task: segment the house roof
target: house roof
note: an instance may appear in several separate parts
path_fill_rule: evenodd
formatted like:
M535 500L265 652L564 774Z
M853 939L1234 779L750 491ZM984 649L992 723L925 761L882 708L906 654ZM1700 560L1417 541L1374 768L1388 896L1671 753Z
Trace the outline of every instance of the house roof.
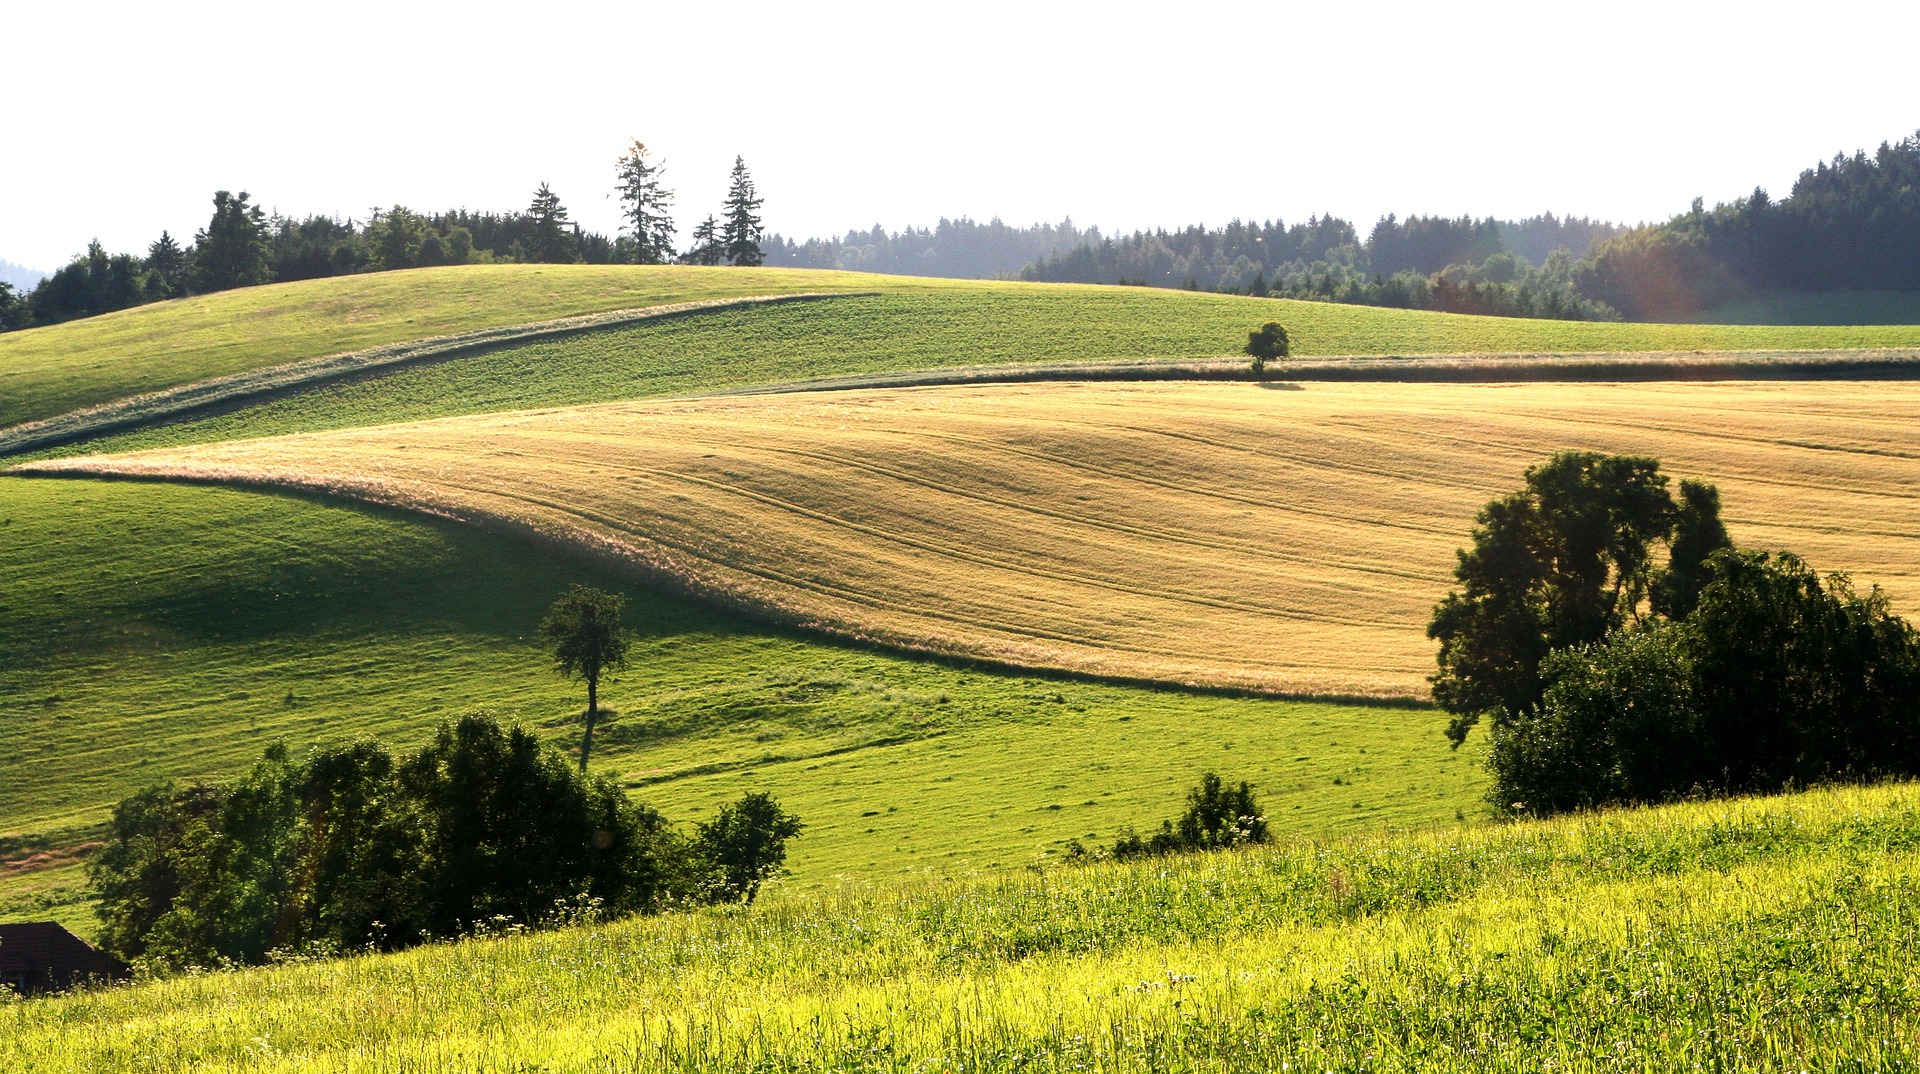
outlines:
M128 975L128 967L119 960L95 948L56 922L23 922L19 923L0 923L0 984L20 982L30 991L64 987L87 978L121 979Z

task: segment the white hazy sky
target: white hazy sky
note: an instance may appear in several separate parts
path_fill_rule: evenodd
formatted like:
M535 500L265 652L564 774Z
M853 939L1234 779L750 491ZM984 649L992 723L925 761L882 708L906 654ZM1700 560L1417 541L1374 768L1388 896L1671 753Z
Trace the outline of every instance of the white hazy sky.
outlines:
M1905 3L1516 3L1178 2L1140 8L1109 3L823 4L494 3L108 3L53 0L11 5L0 22L0 79L11 104L0 134L0 259L53 269L97 237L110 249L140 252L165 227L185 242L207 219L214 189L248 190L269 210L364 217L369 207L520 209L544 179L588 229L613 231L612 166L626 139L639 136L665 159L682 230L719 203L735 153L747 158L772 230L799 237L880 223L892 228L963 215L1027 223L1065 218L1111 230L1333 212L1366 229L1384 212L1520 216L1549 211L1628 221L1667 218L1700 194L1711 204L1763 186L1780 196L1813 161L1914 133L1920 122L1911 51L1920 10Z

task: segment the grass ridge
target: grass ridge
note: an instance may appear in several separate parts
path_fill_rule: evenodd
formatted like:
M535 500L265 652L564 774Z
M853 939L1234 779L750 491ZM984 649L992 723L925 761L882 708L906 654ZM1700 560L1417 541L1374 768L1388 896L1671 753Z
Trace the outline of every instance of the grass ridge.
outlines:
M473 355L498 347L559 339L591 332L707 312L842 297L836 293L803 293L706 299L573 316L515 326L481 329L317 357L205 379L71 411L60 415L0 428L0 456L22 453L161 422L220 405L257 401L354 375Z

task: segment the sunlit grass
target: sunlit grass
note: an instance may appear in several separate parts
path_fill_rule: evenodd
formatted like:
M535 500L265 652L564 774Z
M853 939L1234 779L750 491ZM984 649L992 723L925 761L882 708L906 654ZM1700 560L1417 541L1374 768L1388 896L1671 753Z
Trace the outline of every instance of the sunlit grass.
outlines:
M1920 1049L1920 961L1911 942L1920 906L1920 813L1910 785L1692 805L1476 829L1287 843L1271 850L1009 875L958 884L894 884L761 906L427 947L398 955L194 977L0 1009L0 1051L16 1069L105 1070L1151 1070L1889 1070L1913 1064Z

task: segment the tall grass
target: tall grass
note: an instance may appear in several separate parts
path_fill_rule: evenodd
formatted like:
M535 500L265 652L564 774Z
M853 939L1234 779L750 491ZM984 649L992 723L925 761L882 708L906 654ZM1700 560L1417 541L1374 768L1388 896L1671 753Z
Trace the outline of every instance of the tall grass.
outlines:
M1910 786L1690 805L1473 830L1292 843L1274 849L824 896L755 909L680 915L544 934L481 938L388 956L195 977L0 1009L0 1052L18 1069L1009 1071L1014 1070L1884 1070L1910 1067L1920 1052L1920 961L1910 940L1920 916L1920 811Z

